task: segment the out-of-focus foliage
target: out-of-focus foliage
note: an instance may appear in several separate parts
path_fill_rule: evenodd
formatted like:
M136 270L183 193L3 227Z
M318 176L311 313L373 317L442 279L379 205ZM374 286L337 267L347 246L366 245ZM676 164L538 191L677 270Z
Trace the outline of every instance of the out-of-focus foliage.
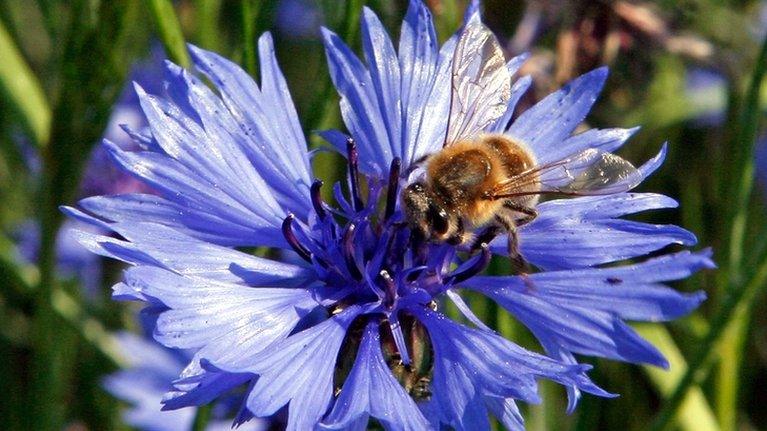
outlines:
M754 166L751 147L765 111L760 82L753 83L761 43L767 33L767 6L761 1L520 1L486 0L483 15L511 56L527 50L533 55L521 71L534 77L534 86L521 105L528 106L573 77L605 63L611 70L606 89L588 120L592 127L643 126L622 156L640 163L655 154L665 140L671 144L666 164L641 188L678 198L680 209L642 216L648 221L679 224L696 233L701 245L713 247L720 270L696 276L675 286L686 291L705 289L710 299L694 316L670 325L639 328L671 358L671 372L600 361L591 376L602 386L623 396L614 400L586 396L575 414L566 416L564 392L544 383L542 405L527 409L529 430L647 429L673 392L681 394L679 406L666 407L674 427L687 430L767 429L764 386L767 381L767 307L762 286L767 276L767 231L766 184L749 184L754 170L767 171L765 163ZM113 0L0 0L0 351L0 429L124 429L123 404L104 392L102 380L125 363L111 334L124 329L138 331L132 310L109 301L109 288L122 269L113 262L97 261L99 276L60 271L66 248L56 243L63 220L58 205L71 204L84 193L83 176L90 152L104 134L133 65L146 60L164 43L173 60L182 61L184 40L232 58L256 76L255 38L267 29L275 34L276 50L306 132L342 126L319 38L319 25L331 27L353 46L357 41L358 21L363 3L375 10L394 34L408 4L402 0ZM473 306L502 333L536 350L532 337L493 304L478 297ZM442 41L458 26L466 3L452 0L429 0ZM313 161L324 180L338 176L338 157L320 151ZM688 388L678 389L689 361L702 357ZM96 284L96 292L85 293L83 286ZM316 137L311 138L313 146L325 145ZM36 251L25 257L24 246Z

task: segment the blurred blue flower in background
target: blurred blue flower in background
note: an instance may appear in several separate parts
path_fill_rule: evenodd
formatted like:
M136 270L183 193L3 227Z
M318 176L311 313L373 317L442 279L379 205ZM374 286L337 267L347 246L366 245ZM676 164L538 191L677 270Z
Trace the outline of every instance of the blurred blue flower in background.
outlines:
M727 101L727 90L726 86L727 80L722 74L712 69L694 68L689 68L686 74L686 86L685 90L688 102L691 106L692 118L698 125L703 126L713 127L721 125L725 120L725 112Z
M314 39L318 36L318 32L323 20L322 12L317 3L309 0L281 0L277 7L275 21L276 27L280 34L288 38L301 39Z
M403 24L398 55L377 17L365 8L362 31L367 67L330 30L323 30L331 76L341 96L341 112L353 139L337 131L323 133L348 158L348 181L332 187L337 205L329 206L321 199L322 182L313 180L305 139L267 33L259 41L261 86L233 63L213 53L190 46L194 66L219 90L216 94L197 77L169 62L165 66L166 91L155 95L135 86L150 131L128 130L141 149L133 152L107 140L104 145L116 164L157 191L157 195L136 193L83 199L76 208L63 209L72 217L115 233L115 237L80 231L79 239L90 251L132 264L114 290L115 299L144 301L159 313L153 337L167 347L195 352L164 401L166 409L204 404L247 383L245 409L237 421L273 415L288 405L287 429L364 429L372 416L386 429L489 429L489 412L510 430L524 428L515 400L539 402L536 379L546 378L568 386L573 409L580 391L610 397L584 374L591 367L576 363L574 353L666 366L663 356L625 324L623 319L653 321L674 319L696 308L704 294L680 294L662 285L713 265L708 252L672 254L627 266L596 268L592 266L638 257L672 244L694 244L694 235L680 228L618 219L623 215L677 205L670 197L646 193L625 193L549 201L538 205L538 218L518 230L523 258L545 272L511 276L480 276L493 254L506 252L500 243L466 258L462 249L446 244L413 245L398 198L401 185L418 173L408 171L420 158L441 149L450 107L450 68L458 34L439 47L429 10L419 0L411 2ZM572 136L590 109L607 77L603 68L580 77L511 121L515 103L531 83L527 77L513 83L510 105L486 132L506 133L529 145L539 163L554 161L591 147L610 152L620 147L636 129L594 129ZM488 295L529 327L551 357L525 350L486 327L460 298L460 287ZM474 327L448 319L439 309L444 298L452 300ZM666 148L638 170L643 179L658 168ZM270 247L278 250L265 258L246 253L238 247ZM526 58L522 55L507 63L512 75ZM475 3L466 15L478 21ZM298 255L302 260L282 258L286 253Z
M91 299L97 297L102 284L102 271L100 258L82 247L77 240L75 230L85 230L95 233L104 233L99 227L67 219L60 228L56 239L57 271L62 278L75 278L83 283L85 295ZM135 192L151 193L151 188L144 183L127 174L112 163L105 149L100 145L96 145L89 156L78 192L79 197L121 194ZM144 129L147 125L132 87L128 86L122 93L113 110L103 137L127 149L137 149L133 140L123 131L122 126L137 130ZM164 54L159 47L152 50L151 58L135 65L129 76L129 81L137 82L146 87L159 91L162 85L161 65ZM37 262L40 239L40 230L38 225L31 220L23 223L16 231L15 237L19 260L28 263ZM36 147L27 142L19 141L28 169L37 176L40 176L40 162Z

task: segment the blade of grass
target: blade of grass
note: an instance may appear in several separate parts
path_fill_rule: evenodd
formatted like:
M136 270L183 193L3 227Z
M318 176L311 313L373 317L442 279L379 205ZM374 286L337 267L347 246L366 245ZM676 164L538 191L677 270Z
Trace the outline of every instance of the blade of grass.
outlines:
M246 70L251 76L255 76L257 72L255 50L255 28L261 6L260 3L252 0L242 0L241 5L242 10L243 44L243 64Z
M142 34L138 30L139 21L130 19L129 11L135 8L134 1L108 2L88 2L84 0L69 3L71 19L61 43L61 64L51 71L57 84L58 95L52 118L50 143L41 152L43 166L36 209L41 233L38 264L40 277L33 295L34 310L30 341L32 346L28 398L29 411L27 429L56 430L62 429L73 405L67 402L69 385L75 380L75 358L80 341L62 321L54 303L62 286L56 275L57 258L56 239L62 220L58 205L73 202L88 152L102 135L110 113L110 107L119 94L128 64L135 58L130 55L146 46L136 42ZM129 33L138 38L122 39L127 25L137 30Z
M180 23L173 7L173 3L169 0L146 0L161 40L170 59L181 66L186 67L190 66L190 58L188 53Z
M743 262L748 214L748 205L753 187L755 167L754 154L757 138L760 115L759 102L760 91L765 70L767 39L763 46L745 102L732 149L736 157L736 167L741 167L740 177L736 177L733 186L735 198L730 236L728 270L728 286L736 286L742 282L744 267ZM717 413L723 431L733 431L737 429L738 398L740 387L740 375L742 356L748 330L752 306L751 302L743 301L735 309L719 348L719 368L717 376Z
M643 370L663 397L668 397L687 369L687 364L682 354L666 328L656 324L638 324L633 326L641 336L660 349L668 360L670 365L669 369L665 370L652 366L643 366ZM677 414L676 419L680 429L690 431L716 431L720 429L714 414L700 387L692 387L682 403Z
M51 115L51 110L45 97L41 86L30 68L25 61L4 25L0 22L0 75L0 88L4 95L4 100L18 115L22 123L38 146L44 146L48 141L50 131Z
M218 29L222 0L195 0L196 11L197 40L205 49L217 50L219 45L219 38Z
M707 374L713 348L720 339L736 309L741 303L751 303L767 281L767 257L759 265L753 276L742 289L733 289L712 321L709 331L698 343L698 348L689 363L689 367L683 375L649 429L656 431L664 430L669 426L686 394L691 386L699 384L704 380Z

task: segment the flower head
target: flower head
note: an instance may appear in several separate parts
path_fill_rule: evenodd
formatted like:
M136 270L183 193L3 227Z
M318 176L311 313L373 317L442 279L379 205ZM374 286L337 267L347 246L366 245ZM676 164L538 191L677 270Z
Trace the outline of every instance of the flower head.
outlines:
M429 10L413 0L404 21L398 53L375 15L366 8L363 15L363 43L367 67L330 30L323 30L331 75L341 96L341 110L351 136L332 131L324 134L348 159L347 183L333 185L334 205L321 200L322 182L312 180L306 142L267 34L258 41L262 74L260 87L236 65L212 53L190 46L196 69L216 85L217 95L192 74L168 62L166 95L150 95L136 88L152 134L131 133L144 149L133 153L106 142L111 156L122 167L157 190L160 196L136 194L85 199L68 214L116 232L118 238L81 233L81 242L94 252L133 264L114 290L117 299L141 300L161 310L153 337L167 347L196 350L164 404L170 408L199 404L249 381L245 408L250 414L264 418L288 406L288 429L361 427L373 416L387 429L489 428L488 412L514 430L523 426L515 401L538 402L536 379L547 378L569 387L573 407L580 390L609 397L584 374L590 367L576 363L573 352L664 365L661 355L622 321L672 319L695 309L703 294L683 295L660 284L712 265L707 254L678 253L630 266L597 268L591 266L644 255L672 243L692 244L694 236L679 228L623 220L616 218L642 210L674 206L674 201L661 195L622 193L545 202L537 206L538 218L518 229L522 257L545 272L493 277L478 275L504 246L494 243L471 255L465 247L417 240L410 230L400 197L401 188L417 177L419 160L441 149L451 108L451 65L458 35L439 48ZM512 85L496 120L476 132L506 133L529 146L540 164L587 149L616 150L634 130L594 130L571 135L591 107L607 75L601 68L580 78L528 110L508 126L515 103L531 81L522 77ZM492 298L532 329L550 356L525 350L486 327L461 299L460 288L478 291ZM473 326L450 320L441 311L445 298L454 302ZM276 248L273 258L255 257L235 247ZM660 165L664 152L636 171L642 179ZM525 59L519 56L506 64L511 75ZM480 23L473 4L468 22Z

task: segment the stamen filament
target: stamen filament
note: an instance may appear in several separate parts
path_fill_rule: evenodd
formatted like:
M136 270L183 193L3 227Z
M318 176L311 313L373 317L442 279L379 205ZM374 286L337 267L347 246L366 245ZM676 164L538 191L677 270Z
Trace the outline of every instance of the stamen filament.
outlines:
M389 220L395 212L399 184L399 177L401 166L401 159L397 157L392 160L390 167L388 183L386 207L385 208L385 215L384 220Z
M320 190L323 185L323 181L318 179L314 181L311 187L310 191L311 201L314 209L320 220L324 221L327 215L325 210L323 206L321 197Z
M396 296L396 285L394 281L386 270L380 270L379 274L384 283L385 291L386 294L384 302L385 306L390 309L393 307Z
M288 243L298 255L306 261L312 264L311 253L300 242L295 235L292 228L292 224L295 217L292 213L289 213L282 223L282 231L283 235Z
M362 280L362 274L357 265L355 257L354 240L356 225L353 223L349 223L343 236L342 241L342 247L344 259L348 270L351 276L356 280Z
M353 204L356 211L361 211L364 207L364 203L363 203L359 193L360 189L359 183L358 154L354 139L350 137L347 141L347 156L349 167L349 175L351 190Z

